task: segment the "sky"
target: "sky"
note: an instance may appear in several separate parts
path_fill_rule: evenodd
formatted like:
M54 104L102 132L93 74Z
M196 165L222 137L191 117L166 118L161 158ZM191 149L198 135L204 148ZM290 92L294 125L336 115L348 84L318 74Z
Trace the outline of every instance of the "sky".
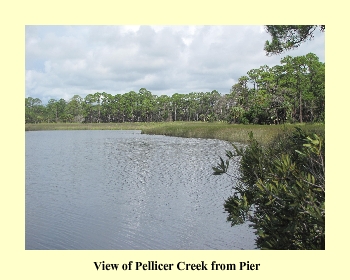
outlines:
M41 26L26 26L25 33L25 97L39 98L45 105L50 99L63 99L67 101L75 95L83 97L98 92L105 92L113 95L126 93L130 91L138 92L140 88L145 88L156 95L171 95L175 93L206 92L216 90L222 94L227 94L238 79L250 70L265 65L271 66L278 65L281 59L287 55L296 56L305 55L311 52L316 54L322 62L325 62L325 35L317 29L313 40L303 43L298 49L286 52L281 55L266 56L264 49L265 41L271 38L262 26L255 25L247 26L238 25L172 26L120 26Z

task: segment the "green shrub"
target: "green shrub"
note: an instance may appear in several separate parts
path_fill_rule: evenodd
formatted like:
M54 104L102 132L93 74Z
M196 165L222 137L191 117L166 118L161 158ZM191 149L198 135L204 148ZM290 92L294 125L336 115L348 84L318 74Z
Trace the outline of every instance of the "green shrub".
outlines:
M244 148L235 148L235 152L227 151L227 161L222 160L217 166L213 167L214 175L228 174L230 160L240 156L240 168L238 178L238 184L233 195L226 199L224 206L229 215L227 219L233 226L249 220L257 235L256 244L259 249L325 249L325 176L324 135L319 135L296 128L295 131L278 135L270 144L263 146L255 140L251 132L249 136L249 144Z

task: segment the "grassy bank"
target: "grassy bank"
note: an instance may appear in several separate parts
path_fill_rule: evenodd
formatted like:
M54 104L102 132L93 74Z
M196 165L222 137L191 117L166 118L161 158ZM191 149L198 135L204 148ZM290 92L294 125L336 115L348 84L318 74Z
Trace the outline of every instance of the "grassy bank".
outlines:
M251 130L255 137L260 143L265 144L272 140L277 134L287 130L293 130L295 126L299 126L306 130L307 130L324 134L325 124L320 124L276 125L241 125L222 123L187 122L173 122L171 123L163 123L157 126L152 126L142 129L142 133L151 134L156 134L172 136L197 138L218 139L232 142L247 143L248 139L248 134Z
M318 132L324 132L325 126L324 124L299 124L293 125L289 124L285 125L242 125L230 124L219 122L210 123L200 122L164 122L160 123L95 123L91 124L73 123L56 123L26 124L25 129L26 131L49 130L140 130L146 134L152 134L182 137L203 138L225 140L231 142L247 143L248 137L248 133L252 131L256 139L263 144L268 142L277 134L285 130L292 130L295 126L299 126L307 130Z
M55 130L140 130L155 125L152 123L41 123L37 124L25 124L25 130L28 131Z

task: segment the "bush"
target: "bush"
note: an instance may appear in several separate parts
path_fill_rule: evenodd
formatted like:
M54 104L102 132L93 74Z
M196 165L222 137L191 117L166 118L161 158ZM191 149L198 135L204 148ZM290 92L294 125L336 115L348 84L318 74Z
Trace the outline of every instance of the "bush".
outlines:
M261 146L254 138L251 132L249 136L249 144L244 148L238 148L234 146L235 152L226 151L227 161L220 158L221 162L214 168L214 175L228 174L230 160L240 156L240 171L238 177L238 184L233 195L226 199L224 206L229 215L227 219L233 226L249 220L257 235L256 244L259 249L325 249L325 178L324 135L319 135L297 128L292 133L288 132L277 136L268 146Z

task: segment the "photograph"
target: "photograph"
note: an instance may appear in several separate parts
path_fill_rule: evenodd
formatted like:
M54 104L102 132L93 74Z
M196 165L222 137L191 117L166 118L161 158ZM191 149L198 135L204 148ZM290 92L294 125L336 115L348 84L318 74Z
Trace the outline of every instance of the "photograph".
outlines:
M325 250L325 25L25 25L25 250Z

